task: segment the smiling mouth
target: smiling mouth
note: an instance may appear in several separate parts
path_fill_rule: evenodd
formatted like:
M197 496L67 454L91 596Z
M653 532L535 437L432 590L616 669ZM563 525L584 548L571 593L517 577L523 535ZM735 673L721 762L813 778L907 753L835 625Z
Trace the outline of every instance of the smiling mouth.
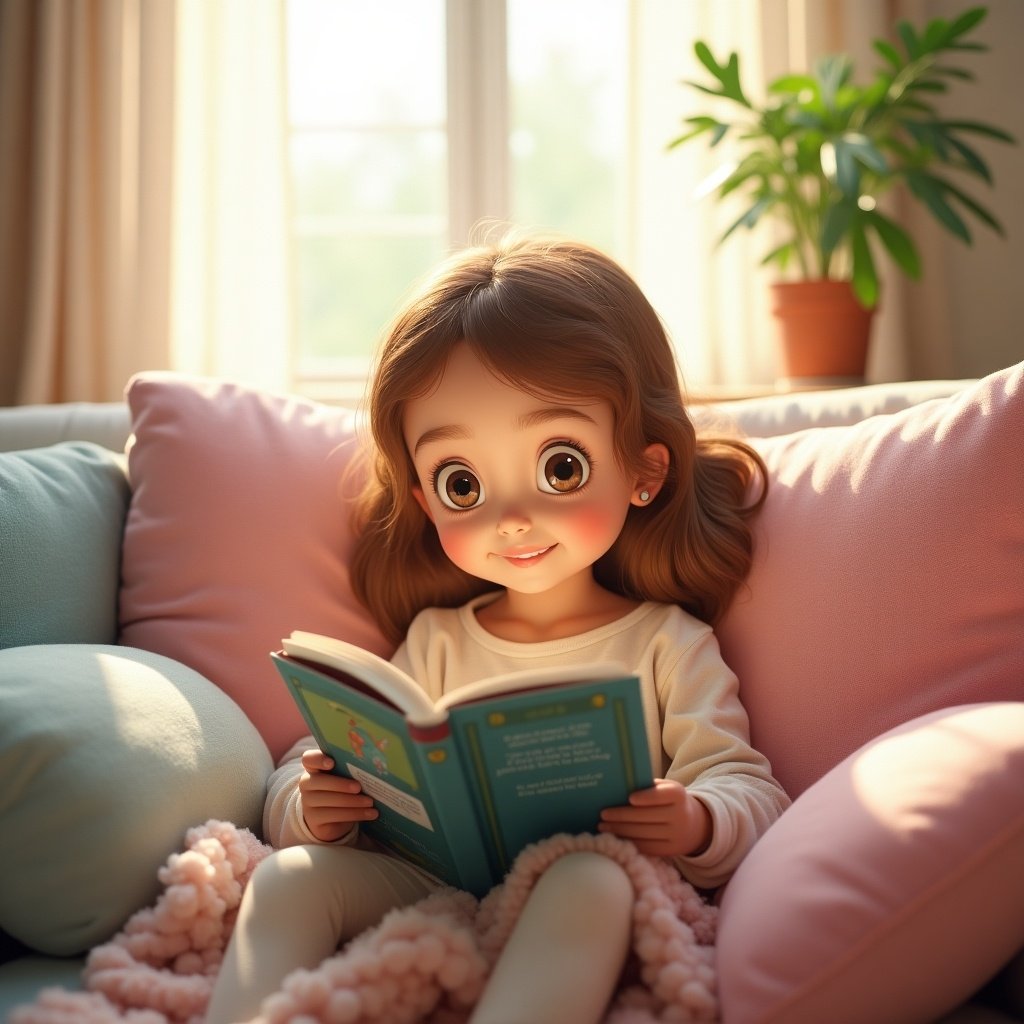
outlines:
M537 562L549 553L557 545L553 544L548 546L512 553L501 553L500 556L513 565L520 566L528 566Z

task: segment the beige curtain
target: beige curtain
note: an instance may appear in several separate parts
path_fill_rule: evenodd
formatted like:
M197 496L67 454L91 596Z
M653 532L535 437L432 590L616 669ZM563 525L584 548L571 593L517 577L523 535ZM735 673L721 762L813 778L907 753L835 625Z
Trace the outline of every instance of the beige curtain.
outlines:
M0 224L0 403L112 399L120 396L126 377L137 368L166 363L167 339L165 310L168 290L169 169L173 7L136 0L5 0L0 7Z
M0 371L0 404L118 399L130 374L154 367L226 375L282 387L287 385L291 294L286 237L287 196L283 123L283 4L275 0L4 0L0 4Z

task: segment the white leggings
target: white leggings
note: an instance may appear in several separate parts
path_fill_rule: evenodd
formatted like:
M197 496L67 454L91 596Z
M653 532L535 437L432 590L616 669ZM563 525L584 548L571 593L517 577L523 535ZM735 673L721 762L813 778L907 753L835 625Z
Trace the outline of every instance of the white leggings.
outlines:
M392 908L409 905L436 888L402 860L374 852L345 846L299 846L276 851L258 866L247 888L206 1016L206 1024L232 1024L255 1017L264 998L279 989L283 977L299 967L314 968L343 944L377 922ZM571 853L556 861L537 882L473 1015L473 1024L583 1024L601 1019L628 951L633 891L627 876L618 864L596 853Z
M355 847L306 845L285 848L274 852L257 866L244 894L238 917L207 1011L206 1024L233 1024L256 1017L263 998L279 989L284 976L299 968L314 968L347 941L378 922L390 909L411 904L437 888L400 859Z

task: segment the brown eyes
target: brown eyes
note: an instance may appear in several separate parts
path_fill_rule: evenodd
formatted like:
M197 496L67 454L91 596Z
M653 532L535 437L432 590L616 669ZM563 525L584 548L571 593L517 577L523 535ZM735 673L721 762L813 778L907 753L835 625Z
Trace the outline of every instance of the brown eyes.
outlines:
M590 461L580 446L558 442L545 448L538 459L536 481L538 489L548 494L565 494L579 489L587 483L591 472ZM451 461L439 467L434 474L433 487L442 504L453 510L462 511L478 507L484 503L486 496L483 483L474 471L464 464Z
M566 444L555 444L542 451L537 468L537 484L540 489L548 493L567 493L578 489L586 483L590 474L590 466L586 455L577 446Z
M454 510L466 510L482 504L485 496L482 484L474 473L467 467L458 463L449 463L439 468L434 477L434 489L443 504Z

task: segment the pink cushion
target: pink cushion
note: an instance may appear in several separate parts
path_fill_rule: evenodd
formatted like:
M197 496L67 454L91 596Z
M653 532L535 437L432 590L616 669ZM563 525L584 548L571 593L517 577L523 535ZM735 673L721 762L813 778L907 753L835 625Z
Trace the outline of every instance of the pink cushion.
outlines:
M755 743L768 757L778 778L794 798L859 746L899 723L951 704L1024 699L1024 470L1020 447L1024 433L1024 368L1022 364L991 375L961 393L850 426L810 430L755 442L769 465L773 485L757 530L757 551L752 575L718 630L725 656L740 678Z
M350 591L346 563L349 546L348 513L340 483L353 451L352 414L296 398L276 395L225 382L163 373L145 373L134 378L126 389L135 439L129 450L129 474L133 492L124 536L119 643L174 657L209 678L237 702L259 730L275 759L307 729L267 655L295 628L331 633L386 654L387 645Z
M723 1019L748 1024L804 1024L809 1021L903 1023L933 1021L969 997L1024 943L1024 703L969 706L938 711L890 731L847 759L801 795L747 857L727 887L722 901L717 948Z

